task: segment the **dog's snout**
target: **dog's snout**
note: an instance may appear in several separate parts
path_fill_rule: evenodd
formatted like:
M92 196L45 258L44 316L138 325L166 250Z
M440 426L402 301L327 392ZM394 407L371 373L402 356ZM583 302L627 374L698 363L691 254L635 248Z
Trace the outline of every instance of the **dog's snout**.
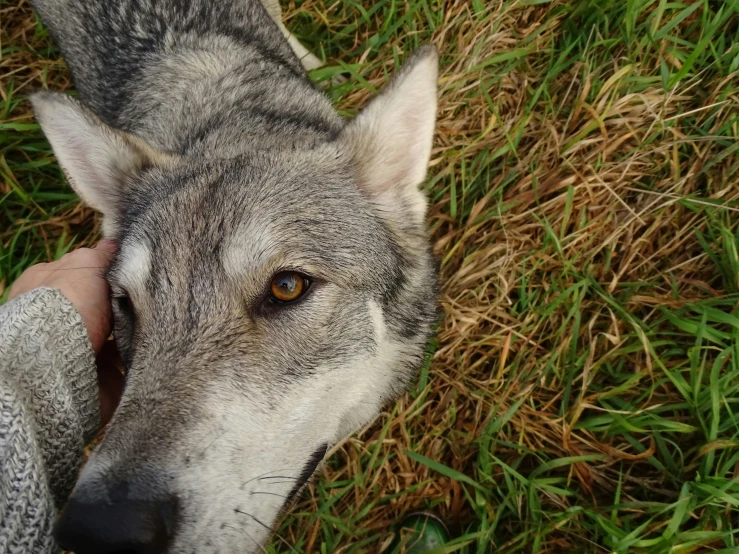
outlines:
M73 551L77 554L160 554L165 552L174 530L177 507L176 499L157 500L117 499L112 494L105 499L88 501L89 495L82 498L73 495L62 512L55 526L54 533L57 542L63 549Z

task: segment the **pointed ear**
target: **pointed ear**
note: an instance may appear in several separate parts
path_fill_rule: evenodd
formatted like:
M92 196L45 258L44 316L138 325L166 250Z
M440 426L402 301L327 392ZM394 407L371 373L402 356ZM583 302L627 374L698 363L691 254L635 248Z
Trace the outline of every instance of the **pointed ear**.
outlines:
M30 96L38 122L51 145L60 164L75 192L89 205L104 214L104 234L109 235L114 232L116 219L121 208L121 200L130 181L146 168L156 165L166 166L172 163L172 156L157 151L136 136L114 129L103 122L79 101L67 95L58 93L41 92Z
M402 217L412 217L415 222L423 222L426 210L426 197L418 188L425 178L430 158L435 125L437 98L438 56L435 46L428 45L421 48L409 59L386 87L343 131L343 137L347 142L359 167L359 184L365 194L384 208L401 209L404 213L396 214Z

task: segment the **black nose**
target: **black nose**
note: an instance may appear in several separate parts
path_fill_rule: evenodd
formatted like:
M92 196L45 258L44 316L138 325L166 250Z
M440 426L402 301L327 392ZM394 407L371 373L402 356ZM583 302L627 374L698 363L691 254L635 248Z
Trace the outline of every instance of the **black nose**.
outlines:
M54 535L57 542L62 549L72 551L76 554L163 554L166 550L174 527L176 515L176 500L159 501L123 500L114 502L104 501L83 502L73 496L66 505L55 526Z

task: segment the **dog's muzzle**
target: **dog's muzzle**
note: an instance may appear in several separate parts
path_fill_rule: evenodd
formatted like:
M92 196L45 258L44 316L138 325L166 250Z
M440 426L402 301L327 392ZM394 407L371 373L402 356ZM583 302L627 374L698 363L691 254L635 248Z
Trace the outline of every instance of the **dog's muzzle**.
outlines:
M77 554L161 554L166 552L175 527L177 514L177 500L173 498L154 500L134 500L126 498L125 492L128 487L119 485L108 491L98 499L91 499L89 494L84 495L84 500L74 493L67 503L55 526L54 535L58 545Z

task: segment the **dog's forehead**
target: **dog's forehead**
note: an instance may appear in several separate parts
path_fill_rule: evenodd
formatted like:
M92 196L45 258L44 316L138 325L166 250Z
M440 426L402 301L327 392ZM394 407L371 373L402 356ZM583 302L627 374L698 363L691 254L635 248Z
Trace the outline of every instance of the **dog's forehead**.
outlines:
M191 169L176 175L162 175L162 183L152 184L131 204L142 207L139 212L130 209L116 275L133 285L142 284L150 274L165 266L170 270L180 267L189 271L197 267L212 271L223 269L228 276L240 276L271 261L296 268L315 263L355 281L358 275L377 271L378 256L390 256L387 233L344 170L334 171L320 163L310 164L310 159L289 160L267 158L258 164L250 160L213 167Z
M234 230L247 219L253 228L279 221L282 226L291 224L305 228L324 227L330 230L341 226L342 222L351 220L356 223L364 219L364 227L374 226L367 202L352 179L352 171L323 155L310 156L310 152L297 152L261 154L236 159L212 161L202 164L188 162L170 172L157 172L137 190L131 203L135 208L129 211L135 227L144 232L155 226L172 234L198 233L204 240L210 237L221 238L222 232Z

